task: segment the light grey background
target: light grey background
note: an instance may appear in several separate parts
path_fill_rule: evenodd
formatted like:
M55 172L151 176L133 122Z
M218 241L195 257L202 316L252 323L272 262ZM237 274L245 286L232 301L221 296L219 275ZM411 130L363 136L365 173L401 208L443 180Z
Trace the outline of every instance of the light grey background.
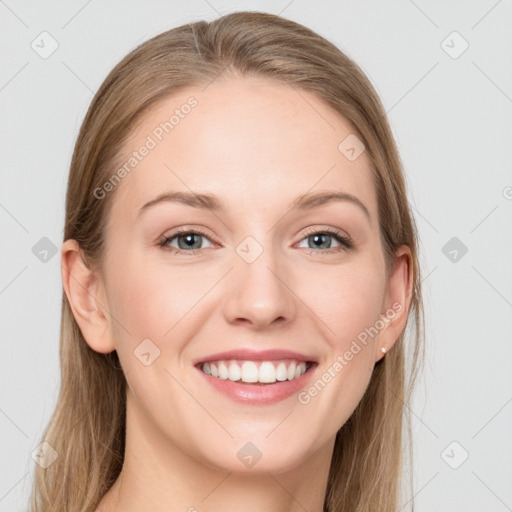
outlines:
M414 475L417 511L499 512L512 509L512 339L512 61L512 1L466 1L288 1L98 1L0 1L0 33L2 54L0 72L1 131L0 260L1 355L0 360L0 511L24 511L32 480L33 462L31 455L54 408L59 384L58 348L61 292L59 253L42 262L31 249L45 236L60 248L63 231L65 185L73 147L82 120L94 93L113 66L137 44L165 30L198 19L210 20L234 10L260 10L275 13L307 25L339 46L363 68L381 96L401 152L421 239L427 319L427 354L425 370L412 407L415 441ZM50 48L50 40L40 41L45 30L59 43L55 52L44 60L30 45ZM468 248L465 255L455 247L442 248L454 236ZM470 45L460 56L465 41Z

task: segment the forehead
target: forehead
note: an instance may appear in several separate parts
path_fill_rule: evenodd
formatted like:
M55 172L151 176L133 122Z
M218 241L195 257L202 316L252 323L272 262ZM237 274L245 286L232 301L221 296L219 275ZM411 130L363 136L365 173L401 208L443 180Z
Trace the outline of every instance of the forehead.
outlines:
M264 201L268 208L289 203L299 195L312 191L333 189L356 195L376 217L376 200L368 157L365 151L357 156L362 144L356 137L353 129L345 119L312 93L285 84L254 77L244 77L212 82L208 87L190 87L160 101L142 116L124 146L120 160L126 171L121 183L117 187L113 209L120 208L127 210L122 214L134 218L141 205L166 191L206 191L220 196L229 207L248 209L252 205L260 207Z

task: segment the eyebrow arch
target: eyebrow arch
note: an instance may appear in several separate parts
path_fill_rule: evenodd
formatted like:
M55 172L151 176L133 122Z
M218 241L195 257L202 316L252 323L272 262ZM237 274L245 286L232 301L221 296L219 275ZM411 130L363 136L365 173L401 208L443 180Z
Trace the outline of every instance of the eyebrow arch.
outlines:
M179 191L174 191L161 194L154 199L144 204L141 208L138 215L149 208L161 202L176 202L188 205L196 208L207 209L213 211L219 211L225 209L224 203L216 194ZM289 210L307 210L315 208L334 201L347 201L356 205L361 208L365 215L371 223L371 217L369 212L365 205L355 196L349 193L328 191L328 192L307 193L300 196L291 203L288 207Z
M343 192L335 192L327 191L325 192L307 193L300 196L290 204L290 209L297 209L306 210L315 208L334 201L348 201L357 206L362 210L371 224L371 216L367 208L362 201L355 196L351 194Z
M161 202L176 202L188 205L197 208L206 209L214 211L224 210L224 205L221 199L216 195L208 193L201 193L178 191L174 191L172 192L162 193L154 199L148 202L142 206L139 212L139 215L145 210Z

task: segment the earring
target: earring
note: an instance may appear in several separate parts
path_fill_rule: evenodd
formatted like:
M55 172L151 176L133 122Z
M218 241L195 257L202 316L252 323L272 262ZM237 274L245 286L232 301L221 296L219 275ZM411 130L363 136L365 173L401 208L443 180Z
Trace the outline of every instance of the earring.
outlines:
M386 348L384 347L381 348L382 353L386 353Z

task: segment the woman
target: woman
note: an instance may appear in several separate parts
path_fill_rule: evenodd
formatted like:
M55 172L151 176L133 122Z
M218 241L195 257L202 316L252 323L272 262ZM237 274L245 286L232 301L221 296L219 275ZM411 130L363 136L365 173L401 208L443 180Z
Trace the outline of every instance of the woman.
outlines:
M215 20L184 25L154 37L131 52L113 69L93 99L76 142L68 183L64 240L61 252L63 288L61 343L62 384L56 410L46 431L32 499L33 510L99 511L166 510L393 511L399 509L404 443L402 432L422 349L423 316L416 231L409 207L400 159L383 108L374 89L358 66L331 43L299 24L267 13L237 12ZM403 336L412 315L415 336Z

